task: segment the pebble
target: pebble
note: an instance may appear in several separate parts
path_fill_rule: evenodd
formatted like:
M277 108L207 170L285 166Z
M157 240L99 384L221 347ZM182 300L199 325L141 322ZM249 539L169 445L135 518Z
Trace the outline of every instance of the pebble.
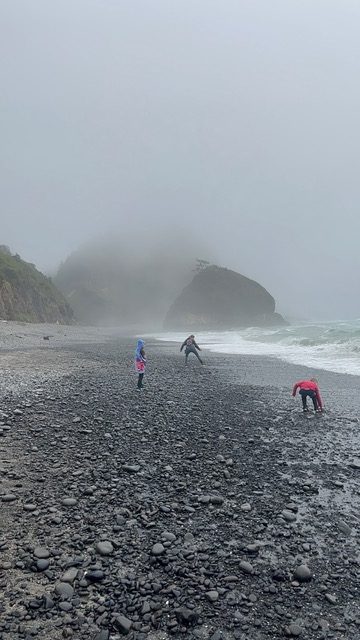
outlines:
M74 567L70 567L63 575L60 579L62 583L63 582L69 583L71 584L76 580L78 573L78 569Z
M74 506L77 504L78 500L75 498L69 497L67 497L62 500L62 504L65 506Z
M295 570L293 576L294 579L302 583L311 581L312 577L312 574L308 566L303 564L304 565L299 565Z
M296 515L292 512L288 510L284 510L281 512L281 516L288 522L293 522L297 520Z
M250 503L244 503L240 505L240 509L245 512L247 512L251 511L251 507Z
M98 553L103 556L107 556L112 555L113 551L114 553L114 548L111 542L109 541L99 541L98 543L97 541L95 548Z
M351 535L352 531L352 528L343 521L339 521L338 526L338 527L343 534L347 536Z
M40 547L35 547L34 551L34 555L36 558L43 559L47 559L50 557L50 553L47 548L38 546Z
M102 630L98 633L95 635L94 640L109 640L110 636L110 632L108 630L104 629L105 630Z
M170 532L165 531L165 532L162 533L162 537L164 540L172 542L176 540L176 535Z
M359 469L360 471L360 460L355 460L349 464L350 467L354 469Z
M337 602L337 597L334 595L326 593L325 596L326 600L330 603L332 604L336 604Z
M175 614L178 621L186 625L191 624L196 624L199 618L199 612L196 610L188 608L184 606L179 608L175 609Z
M165 551L165 550L164 546L160 543L155 543L157 544L154 544L151 551L152 555L157 556L162 555Z
M129 473L137 473L139 472L141 468L140 465L130 465L126 464L122 466L123 470Z
M101 570L93 570L86 572L85 577L89 582L101 582L105 577L105 573Z
M242 560L239 565L240 569L245 573L248 574L252 574L254 573L254 569L251 563L250 563L246 561Z
M214 590L212 590L205 593L205 594L207 598L210 602L214 602L218 600L219 596L219 595L218 591Z
M55 586L55 590L56 594L65 599L72 598L74 594L74 589L70 584L63 582L57 582Z
M17 500L17 496L14 494L6 494L2 496L2 501L5 502L11 502Z
M115 626L117 630L119 630L121 634L126 635L130 632L132 626L132 622L128 618L123 615L116 614L114 618L114 626Z
M26 505L25 503L23 507L25 511L32 512L36 510L37 508L36 504L28 503Z
M294 624L290 624L287 628L288 635L289 635L293 637L298 637L302 634L303 630L303 628L297 624L293 623Z

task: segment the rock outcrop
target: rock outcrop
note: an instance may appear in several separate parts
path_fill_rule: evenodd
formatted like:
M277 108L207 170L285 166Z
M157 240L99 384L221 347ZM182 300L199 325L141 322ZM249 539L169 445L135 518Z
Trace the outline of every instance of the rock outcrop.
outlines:
M256 282L232 270L215 266L210 266L197 273L190 284L186 286L170 308L165 319L165 329L172 329L232 329L251 326L259 326L280 325L287 324L281 315L275 312L275 300L266 289Z
M12 255L8 247L1 245L0 250L0 319L7 320L14 320L28 322L46 322L66 324L73 322L74 316L72 309L63 296L56 288L50 279L37 270L34 265L24 261L17 255Z

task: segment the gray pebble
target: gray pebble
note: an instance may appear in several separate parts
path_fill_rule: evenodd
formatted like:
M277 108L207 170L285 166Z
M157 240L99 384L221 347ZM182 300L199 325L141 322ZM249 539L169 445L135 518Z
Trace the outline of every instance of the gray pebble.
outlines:
M157 544L154 544L151 551L152 555L158 556L164 553L165 551L165 550L164 546L160 543L155 543Z
M312 578L312 574L308 566L306 565L299 565L295 570L293 575L294 579L298 581L299 582L309 582Z
M97 543L96 544L95 548L98 553L103 556L107 556L111 555L114 551L114 547L110 541L101 541Z

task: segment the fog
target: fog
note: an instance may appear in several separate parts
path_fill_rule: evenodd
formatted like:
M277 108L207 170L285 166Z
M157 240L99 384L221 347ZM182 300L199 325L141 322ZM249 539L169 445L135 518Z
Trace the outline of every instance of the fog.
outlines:
M51 272L78 246L102 235L119 235L134 256L161 241L185 253L188 242L200 255L257 280L276 298L278 310L288 315L310 318L348 318L360 316L359 278L360 254L358 249L360 186L359 178L360 48L358 34L360 3L352 0L145 0L2 0L0 7L0 79L1 93L0 200L1 242L46 272Z

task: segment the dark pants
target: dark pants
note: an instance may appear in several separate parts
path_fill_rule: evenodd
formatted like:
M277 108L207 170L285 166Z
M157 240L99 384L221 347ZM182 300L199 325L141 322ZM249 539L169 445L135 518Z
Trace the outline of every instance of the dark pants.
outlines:
M303 410L307 410L307 397L311 397L314 406L314 410L317 411L318 407L318 401L317 403L316 393L312 390L302 389L301 388L299 393L300 393L302 400L302 402Z
M144 373L139 373L137 385L137 386L140 390L142 388L142 384L144 375Z
M195 347L193 346L188 346L190 347L186 347L185 354L185 363L187 364L189 354L192 353L194 353L196 357L197 357L201 364L203 363Z

